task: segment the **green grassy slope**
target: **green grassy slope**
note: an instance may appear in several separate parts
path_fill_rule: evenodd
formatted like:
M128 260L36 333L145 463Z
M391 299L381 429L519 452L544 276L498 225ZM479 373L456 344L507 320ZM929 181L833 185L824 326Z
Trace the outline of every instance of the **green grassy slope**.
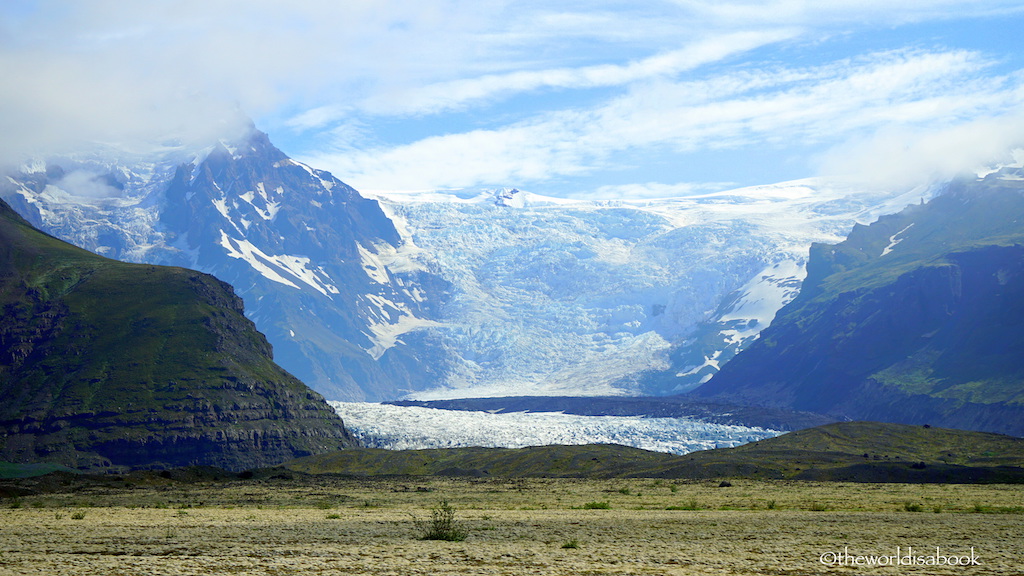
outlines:
M627 475L634 470L644 470L674 459L672 455L647 451L618 445L600 445L568 446L556 445L513 449L480 447L394 451L378 449L355 449L298 459L285 464L289 469L309 473L337 473L359 475L417 475L559 477L598 477Z

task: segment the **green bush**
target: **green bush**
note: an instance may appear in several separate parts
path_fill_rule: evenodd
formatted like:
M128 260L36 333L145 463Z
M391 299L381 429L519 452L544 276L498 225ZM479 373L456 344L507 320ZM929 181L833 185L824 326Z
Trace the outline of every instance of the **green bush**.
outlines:
M420 539L425 540L458 541L466 540L467 532L455 519L455 508L450 505L446 500L443 500L438 507L431 509L431 519L429 523L420 524L423 533Z
M588 502L583 505L583 509L611 509L610 503L606 501L599 502L595 501L593 502Z

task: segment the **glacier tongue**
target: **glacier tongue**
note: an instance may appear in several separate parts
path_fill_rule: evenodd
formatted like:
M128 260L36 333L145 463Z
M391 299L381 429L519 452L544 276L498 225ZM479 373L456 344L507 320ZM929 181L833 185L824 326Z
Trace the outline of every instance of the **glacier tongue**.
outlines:
M556 444L565 445L612 443L654 451L683 454L699 450L730 447L777 436L783 432L763 428L709 423L689 418L650 418L638 416L584 416L556 413L496 413L447 410L368 403L329 402L345 422L349 431L367 447L400 450L466 447L474 446L515 448Z

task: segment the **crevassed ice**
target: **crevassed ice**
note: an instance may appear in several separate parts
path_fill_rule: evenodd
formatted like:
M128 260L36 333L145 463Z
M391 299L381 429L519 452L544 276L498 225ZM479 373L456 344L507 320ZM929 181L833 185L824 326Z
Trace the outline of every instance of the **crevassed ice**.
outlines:
M583 416L558 413L514 413L500 414L476 411L458 411L368 403L332 402L331 405L344 420L347 427L365 446L397 450L478 446L519 448L529 446L611 443L667 453L682 454L700 450L735 446L780 435L781 431L752 427L715 424L687 418L650 418L635 416Z
M436 333L445 348L459 354L458 365L436 389L415 394L419 398L482 396L503 389L508 394L551 394L571 390L574 395L626 393L630 376L643 369L665 367L670 343L683 340L703 323L725 322L721 336L730 344L752 339L770 323L779 307L795 294L811 242L838 242L856 222L868 222L882 213L918 201L925 192L870 192L816 180L801 181L679 198L608 202L550 199L517 191L510 202L508 191L405 194L377 194L381 205L397 226L405 243L429 253L429 268L453 284L452 296L438 318L447 328ZM747 294L724 318L716 317L725 296L736 291ZM365 255L364 265L380 268Z

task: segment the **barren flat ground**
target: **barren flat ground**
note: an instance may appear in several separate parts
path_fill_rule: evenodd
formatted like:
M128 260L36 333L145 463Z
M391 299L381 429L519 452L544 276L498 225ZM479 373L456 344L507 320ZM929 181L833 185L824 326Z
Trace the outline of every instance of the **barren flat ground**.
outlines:
M854 574L1024 574L1024 486L864 484L732 481L732 486L720 487L718 481L521 479L358 479L335 477L285 478L188 484L171 481L119 488L89 487L70 493L0 499L0 575L92 575L250 574L255 575L474 575L641 574L645 575ZM421 540L424 526L443 500L449 502L467 535L463 542Z

